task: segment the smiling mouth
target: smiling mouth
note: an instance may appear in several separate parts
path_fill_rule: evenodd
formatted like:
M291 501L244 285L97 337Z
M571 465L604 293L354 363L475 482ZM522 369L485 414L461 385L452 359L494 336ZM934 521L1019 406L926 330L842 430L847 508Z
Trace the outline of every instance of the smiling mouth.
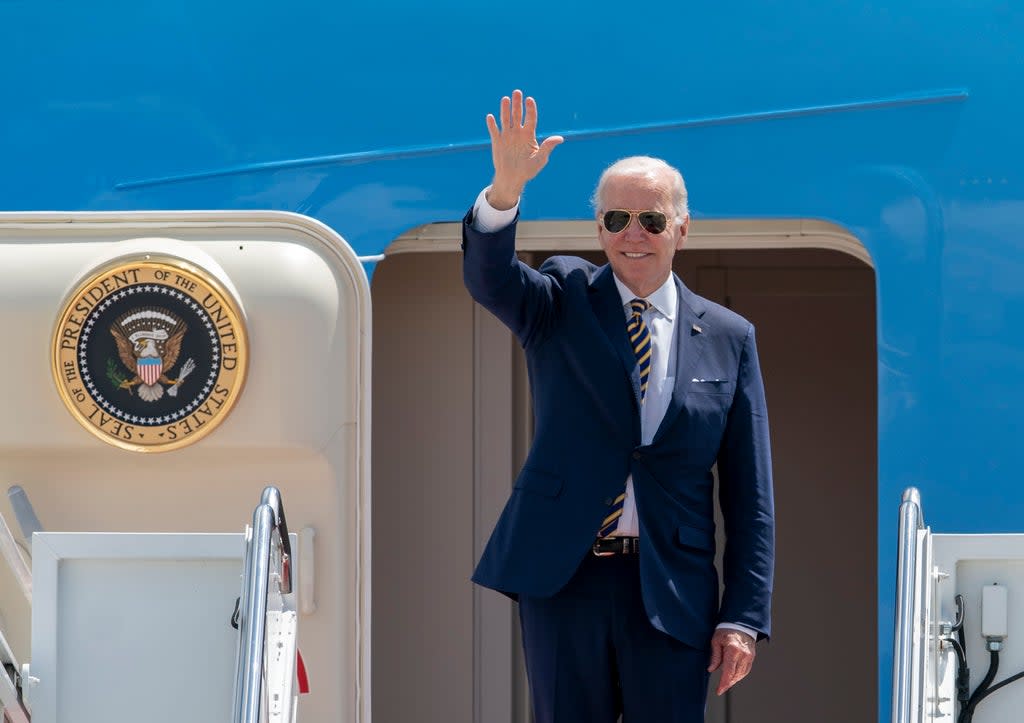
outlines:
M624 255L629 258L641 258L645 257L650 254L644 252L623 252Z

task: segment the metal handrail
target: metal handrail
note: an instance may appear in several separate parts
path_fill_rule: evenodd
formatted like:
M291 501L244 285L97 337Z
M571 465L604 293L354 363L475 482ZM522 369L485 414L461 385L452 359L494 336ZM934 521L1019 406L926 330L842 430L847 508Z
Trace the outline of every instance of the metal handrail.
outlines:
M233 723L259 723L266 633L267 597L271 575L271 563L275 546L280 567L277 571L279 592L287 595L291 590L290 558L291 551L280 493L275 487L266 487L263 492L260 503L254 510L252 528L247 540L243 576L243 592L240 604L240 651L236 674ZM279 533L276 539L272 538L275 530Z
M274 514L274 524L279 534L281 549L281 567L280 590L281 594L290 594L292 590L291 562L292 554L289 534L284 509L279 490L271 485L263 490L261 504L266 504L270 506Z
M31 607L32 601L32 574L20 551L17 543L4 517L0 514L0 553L13 573L19 587Z
M15 577L21 590L31 607L32 601L32 573L6 520L0 514L0 553L7 562ZM9 501L25 541L30 542L34 532L43 530L24 490L20 485L13 485L8 490Z
M0 630L0 662L5 666L0 672L0 720L16 723L29 723L30 716L23 700L18 678L21 668L2 630ZM5 518L0 514L0 555L5 559L30 607L32 603L32 572ZM42 529L23 489L18 484L9 488L8 496L24 538L30 539L33 532Z
M914 625L920 601L918 597L918 544L917 540L918 532L924 528L919 491L911 486L904 491L899 511L899 536L896 602L897 607L894 643L894 654L892 708L892 723L911 723L912 692L911 687L914 649L913 640Z

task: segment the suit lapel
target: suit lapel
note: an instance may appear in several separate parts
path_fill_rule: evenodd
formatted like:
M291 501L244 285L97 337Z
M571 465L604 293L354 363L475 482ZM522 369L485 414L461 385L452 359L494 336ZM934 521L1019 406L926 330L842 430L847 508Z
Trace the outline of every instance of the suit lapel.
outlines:
M651 443L657 444L674 422L684 405L686 395L692 384L709 335L709 328L706 322L700 321L706 310L703 300L694 294L676 277L675 281L678 294L678 310L674 333L675 354L674 387L669 406Z

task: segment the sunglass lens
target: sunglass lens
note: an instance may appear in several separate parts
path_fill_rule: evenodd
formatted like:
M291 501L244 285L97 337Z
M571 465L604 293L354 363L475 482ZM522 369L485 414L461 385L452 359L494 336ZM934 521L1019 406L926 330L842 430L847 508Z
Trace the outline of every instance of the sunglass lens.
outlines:
M662 212L649 211L638 214L638 219L640 224L648 233L655 234L660 234L667 228L667 218Z
M630 220L630 216L629 212L621 210L612 210L605 213L603 219L604 225L607 230L612 233L617 233L622 231L628 224Z

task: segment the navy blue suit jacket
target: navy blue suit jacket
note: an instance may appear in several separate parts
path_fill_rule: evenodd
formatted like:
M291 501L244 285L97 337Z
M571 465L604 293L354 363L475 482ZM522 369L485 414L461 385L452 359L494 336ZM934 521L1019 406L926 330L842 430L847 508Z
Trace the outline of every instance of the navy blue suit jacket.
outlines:
M675 385L670 405L651 445L642 445L635 357L628 343L623 309L610 266L596 266L577 257L551 257L537 272L515 258L515 224L490 235L473 230L469 213L463 227L464 279L471 296L508 326L526 351L536 431L527 460L473 575L474 582L510 595L551 596L567 583L590 548L611 503L632 473L639 524L642 597L652 625L694 648L706 648L717 622L741 623L768 637L774 556L774 521L768 420L752 325L738 315L689 291L675 276L680 303L675 324ZM712 466L717 462L726 539L721 600L716 565Z

